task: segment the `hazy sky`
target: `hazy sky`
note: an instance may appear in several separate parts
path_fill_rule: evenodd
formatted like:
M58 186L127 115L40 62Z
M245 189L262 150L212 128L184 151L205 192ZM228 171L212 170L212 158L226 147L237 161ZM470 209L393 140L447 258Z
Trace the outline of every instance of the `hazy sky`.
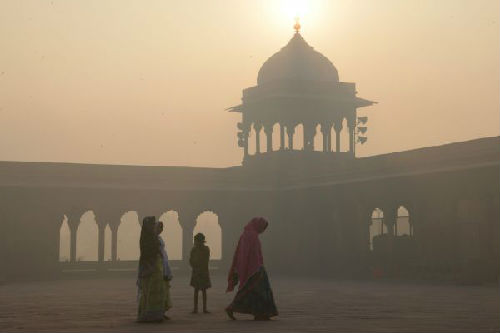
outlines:
M0 160L43 161L154 165L228 166L240 164L243 151L237 147L236 124L240 115L224 112L225 108L239 104L242 89L256 84L257 72L265 60L287 43L294 33L290 1L252 0L147 1L65 0L42 1L0 0ZM302 34L309 44L329 58L338 69L341 81L356 82L359 96L379 102L375 106L361 109L361 114L369 116L368 143L357 149L359 155L370 155L495 135L499 135L499 36L499 2L495 0L357 0L304 1L302 13Z

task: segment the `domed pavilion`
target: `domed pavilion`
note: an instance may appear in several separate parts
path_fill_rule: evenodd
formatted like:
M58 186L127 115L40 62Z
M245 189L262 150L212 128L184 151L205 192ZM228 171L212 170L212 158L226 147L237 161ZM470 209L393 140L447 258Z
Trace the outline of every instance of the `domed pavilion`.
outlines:
M238 125L238 145L244 149L243 165L256 160L265 160L273 156L274 161L279 156L289 162L309 156L321 156L320 160L328 160L354 157L358 122L365 123L366 117L357 118L357 108L369 106L376 103L356 96L355 83L340 82L338 72L330 60L308 44L297 30L287 45L269 58L260 68L257 79L257 85L243 90L242 104L229 108L230 112L241 112L242 120ZM303 143L300 149L294 140L295 129L301 125L303 130ZM348 151L341 151L341 131L348 131ZM273 130L278 128L275 124L279 124L279 149L273 149ZM323 140L322 149L314 149L314 138L320 130ZM249 155L249 141L252 140L251 133L255 133L255 154ZM266 137L266 152L261 151L261 135L263 131ZM335 135L335 147L332 147L332 131ZM366 127L362 127L362 132L366 131Z

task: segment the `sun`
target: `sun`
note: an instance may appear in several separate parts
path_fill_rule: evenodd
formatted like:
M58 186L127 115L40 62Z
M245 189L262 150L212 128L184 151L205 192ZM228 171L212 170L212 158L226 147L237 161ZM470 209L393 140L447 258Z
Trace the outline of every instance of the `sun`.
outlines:
M271 16L272 21L282 27L285 26L290 28L294 28L297 20L298 20L300 25L308 30L314 25L317 25L323 14L322 12L326 9L327 0L266 0L266 7L272 9Z
M310 14L310 8L311 2L306 0L281 0L281 6L282 10L290 21L291 22L297 18L303 19Z

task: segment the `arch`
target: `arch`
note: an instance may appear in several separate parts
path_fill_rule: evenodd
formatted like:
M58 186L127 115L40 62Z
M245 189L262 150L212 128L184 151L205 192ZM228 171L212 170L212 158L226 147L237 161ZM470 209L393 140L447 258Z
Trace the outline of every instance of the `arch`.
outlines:
M277 151L280 150L281 146L280 129L280 125L279 123L275 123L273 126L272 139L272 149L273 151Z
M373 250L373 238L376 236L387 233L387 228L385 224L383 219L384 217L383 211L379 208L375 208L372 212L370 225L369 229L370 235L370 250Z
M68 223L68 219L66 215L65 214L59 231L59 261L62 262L69 262L70 260L70 244L71 240L70 237L70 229Z
M293 150L303 150L304 148L304 128L303 124L299 124L295 126L295 129L293 137L293 146L294 144Z
M206 243L210 248L211 260L220 260L222 257L222 231L220 226L218 222L218 215L211 211L205 211L199 215L196 220L196 224L193 232L193 236L199 232L203 233L206 237Z
M77 229L76 246L76 261L98 261L98 227L95 219L95 215L93 211L87 211L81 216L79 225Z
M169 210L161 215L158 219L164 223L164 229L161 236L165 242L166 249L168 256L169 260L182 260L182 228L179 222L178 212L173 210Z
M348 123L346 118L343 118L342 125L342 129L340 133L340 150L341 152L345 152L349 151L349 143L350 139L349 136L349 132Z
M260 138L259 139L260 148L260 152L263 153L267 152L267 136L264 130L264 126L262 126L260 131L259 134Z
M313 139L314 151L323 151L323 134L321 130L321 126L319 123L315 128L314 138Z
M412 226L410 222L410 215L408 209L404 206L400 206L397 211L396 225L395 228L396 228L395 232L396 236L400 236L405 235L412 236L413 234Z
M250 126L250 129L248 137L248 154L251 155L255 155L256 153L256 144L255 140L256 132L254 126Z
M333 125L330 130L330 151L336 151L336 133Z
M109 224L107 224L104 231L104 261L111 261L112 257L111 251L112 246L111 241L112 243L112 233Z
M140 255L139 242L141 229L137 212L135 211L128 211L121 217L117 232L117 260L138 260Z
M287 126L283 124L279 125L283 127L284 135L284 145L283 150L288 150L290 148L289 145L289 138L287 132Z

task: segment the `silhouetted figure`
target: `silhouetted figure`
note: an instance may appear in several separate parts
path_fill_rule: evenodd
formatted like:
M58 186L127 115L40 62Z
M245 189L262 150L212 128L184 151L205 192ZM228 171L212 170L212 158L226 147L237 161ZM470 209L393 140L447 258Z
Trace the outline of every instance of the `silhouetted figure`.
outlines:
M194 289L194 306L193 313L198 313L198 295L200 290L202 291L203 303L203 313L209 313L207 306L207 289L211 287L211 281L210 281L208 265L210 256L210 251L209 247L205 245L205 236L201 233L199 233L194 236L194 245L190 254L190 264L192 268L192 272L190 284Z
M163 271L163 277L165 288L165 303L164 312L168 311L172 306L170 294L170 281L173 277L171 271L168 260L168 255L165 248L165 243L162 237L160 236L164 229L163 222L159 221L156 225L156 233L157 233L160 245L160 252L162 257ZM164 318L168 320L170 319L168 316L164 315Z
M144 218L140 237L140 253L137 284L138 290L138 303L137 322L160 322L164 320L165 304L165 285L163 277L163 262L160 247L160 243L156 229L156 221L154 216L149 216Z
M268 320L272 317L278 314L268 277L263 265L263 259L259 237L260 233L264 232L268 225L268 221L261 217L254 217L246 226L243 233L240 237L233 259L232 265L229 272L227 292L232 291L239 282L238 291L232 302L226 309L227 314L231 319L235 320L233 313L236 312L254 315L255 320Z

